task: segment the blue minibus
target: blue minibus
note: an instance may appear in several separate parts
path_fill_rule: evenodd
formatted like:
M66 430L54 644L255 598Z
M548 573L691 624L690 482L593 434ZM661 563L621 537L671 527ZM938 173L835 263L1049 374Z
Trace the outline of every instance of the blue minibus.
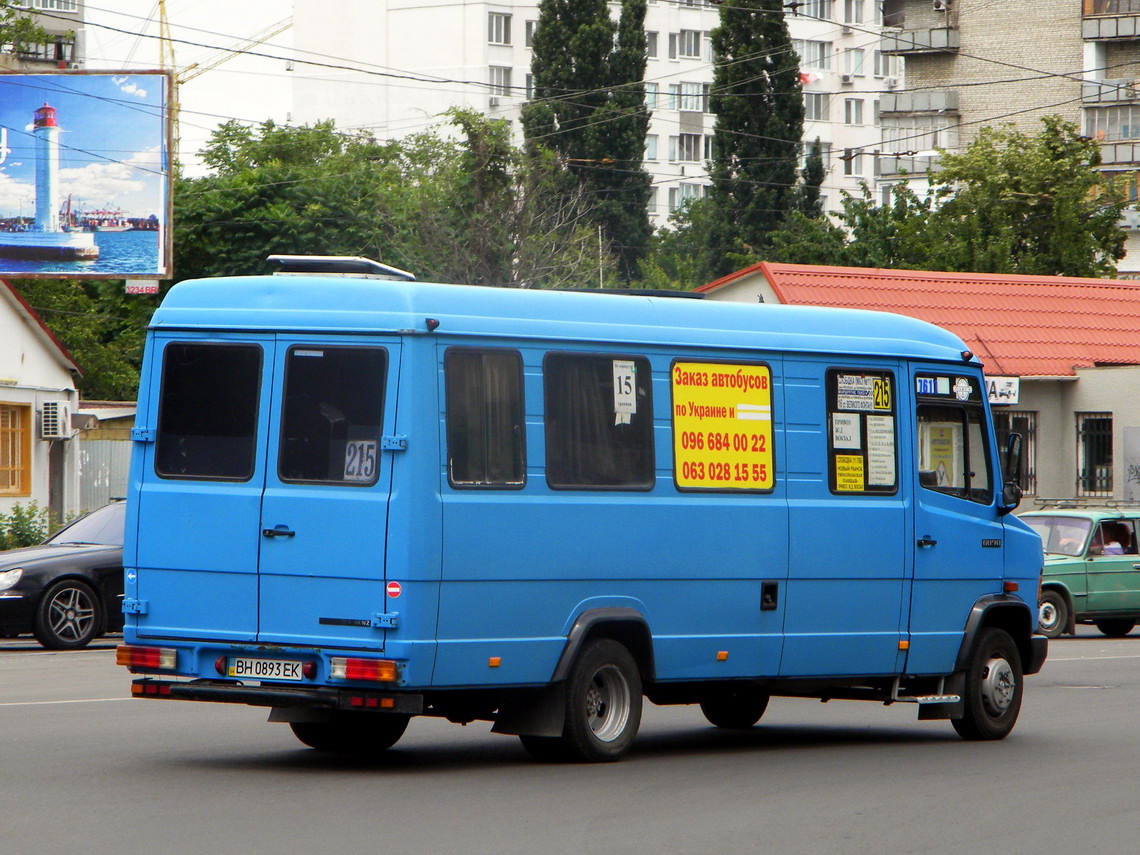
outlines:
M1016 439L999 452L978 361L953 334L915 319L883 313L576 291L564 292L427 283L369 260L280 255L278 274L183 281L171 288L149 326L133 440L125 553L124 640L116 659L133 673L135 697L258 705L315 749L369 755L394 745L414 715L491 723L495 732L517 735L536 758L599 762L623 757L635 740L644 704L698 704L711 725L752 728L774 695L914 704L919 719L946 719L966 739L1001 739L1015 726L1027 676L1043 667L1047 641L1035 632L1042 551L1038 536L1014 516Z

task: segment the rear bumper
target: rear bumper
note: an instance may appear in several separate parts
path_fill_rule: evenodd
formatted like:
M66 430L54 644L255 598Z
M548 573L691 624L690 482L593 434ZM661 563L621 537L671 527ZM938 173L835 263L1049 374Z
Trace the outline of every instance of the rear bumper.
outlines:
M136 697L242 704L263 707L386 712L416 715L424 711L424 697L419 694L331 688L325 687L304 688L269 686L253 686L217 681L201 680L188 682L145 678L132 681L132 695Z
M1023 663L1023 670L1024 674L1029 675L1035 674L1039 672L1047 658L1048 646L1048 640L1045 636L1039 635L1033 635L1030 639L1030 655L1025 663Z

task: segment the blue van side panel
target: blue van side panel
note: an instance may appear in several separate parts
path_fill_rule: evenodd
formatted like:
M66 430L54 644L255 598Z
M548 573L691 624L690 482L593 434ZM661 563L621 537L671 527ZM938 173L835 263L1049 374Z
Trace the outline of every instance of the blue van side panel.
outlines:
M456 490L450 487L442 464L439 475L443 497L443 577L440 596L439 643L434 686L547 682L565 643L565 632L590 601L624 605L641 611L652 632L657 679L666 680L773 675L778 671L782 613L760 610L760 581L786 575L786 507L782 493L706 494L678 492L672 480L669 373L672 354L622 347L603 351L648 356L652 367L656 446L656 484L631 503L629 492L551 490L544 475L545 440L541 415L543 396L541 369L545 348L523 347L527 425L528 480L522 491ZM497 668L487 667L491 656L502 659ZM777 383L778 364L770 363Z
M788 481L790 564L786 597L785 640L781 676L813 676L889 674L901 669L903 655L899 650L905 605L904 595L910 570L903 543L908 509L902 488L896 495L836 495L829 492L826 377L829 367L894 372L897 384L900 374L898 362L855 360L847 357L827 359L787 359L784 398L787 415ZM905 435L896 423L896 448Z

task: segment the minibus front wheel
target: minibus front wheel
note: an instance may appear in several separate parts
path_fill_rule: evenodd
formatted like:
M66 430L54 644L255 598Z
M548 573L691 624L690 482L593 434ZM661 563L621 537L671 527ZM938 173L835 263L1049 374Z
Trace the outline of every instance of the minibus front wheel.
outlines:
M638 666L627 648L613 639L599 638L585 646L571 668L566 681L564 729L560 737L523 736L519 739L530 754L539 760L564 760L574 762L606 762L620 759L631 747L638 731L642 712L642 684Z
M961 737L971 740L993 740L1003 738L1011 732L1018 717L1023 695L1024 681L1021 659L1017 646L1006 631L992 626L980 629L970 656L967 668L963 701L964 715L951 721L953 726Z

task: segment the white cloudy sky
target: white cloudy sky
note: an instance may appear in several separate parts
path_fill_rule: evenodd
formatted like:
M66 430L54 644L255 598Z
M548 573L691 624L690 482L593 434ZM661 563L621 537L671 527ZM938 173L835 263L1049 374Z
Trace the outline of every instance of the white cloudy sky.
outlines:
M257 123L266 119L287 121L291 107L291 78L284 59L291 54L292 32L288 30L251 49L280 59L238 55L187 81L180 89L182 108L180 157L192 173L201 172L193 153L201 149L216 126L230 117ZM292 14L292 0L166 0L167 16L174 42L175 68L185 72L190 65L207 66L223 55L222 50L263 35ZM92 70L113 69L152 70L160 68L157 5L156 0L89 0L85 3L88 68Z

